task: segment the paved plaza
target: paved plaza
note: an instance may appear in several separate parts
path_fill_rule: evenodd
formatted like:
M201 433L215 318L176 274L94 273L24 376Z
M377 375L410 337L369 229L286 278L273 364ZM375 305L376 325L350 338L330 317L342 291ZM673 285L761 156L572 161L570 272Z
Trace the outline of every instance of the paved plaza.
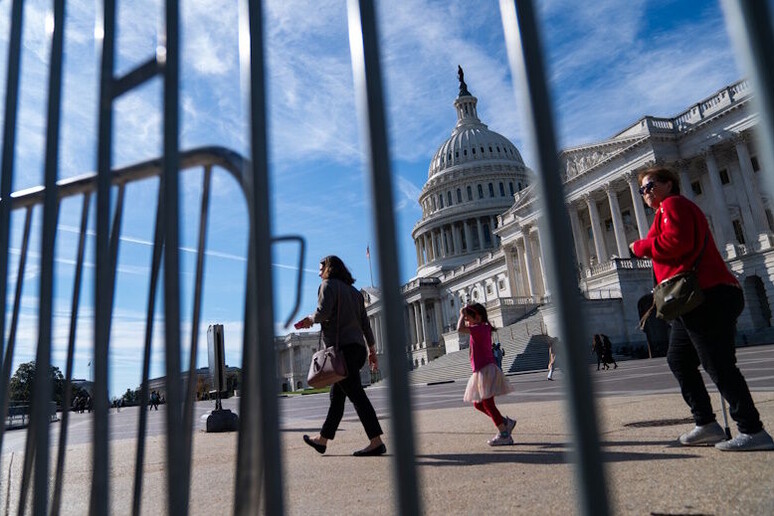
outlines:
M570 514L578 512L566 408L563 397L561 373L554 382L547 382L542 372L509 377L517 391L497 400L502 412L518 420L514 434L515 445L491 449L485 442L496 433L489 419L461 402L463 383L418 387L413 391L418 479L422 508L426 514ZM675 438L693 425L664 359L621 362L617 370L592 371L599 408L600 434L613 514L774 514L774 452L724 453L712 448L687 448L675 446ZM394 514L396 491L392 474L392 446L387 387L375 386L368 389L384 427L388 456L372 458L353 458L350 453L366 444L365 433L349 405L336 440L329 443L327 454L320 456L302 442L301 435L318 431L328 402L324 395L280 398L286 513L294 515L327 514ZM233 502L236 435L203 433L203 420L198 416L200 430L195 433L191 514L222 514ZM135 441L130 437L136 426L137 408L127 408L111 414L112 439L111 498L115 514L130 514ZM66 514L87 514L91 473L87 415L74 416L63 499ZM738 358L768 431L774 429L774 346L739 349ZM143 514L157 514L165 512L165 463L162 410L152 413L144 480ZM13 449L23 432L8 432L4 458L1 506L6 507L6 483L10 474L11 507L16 507L22 460L21 452ZM712 398L721 422L718 393L711 389ZM202 417L213 408L202 402L197 410ZM329 488L334 482L346 495L333 495Z

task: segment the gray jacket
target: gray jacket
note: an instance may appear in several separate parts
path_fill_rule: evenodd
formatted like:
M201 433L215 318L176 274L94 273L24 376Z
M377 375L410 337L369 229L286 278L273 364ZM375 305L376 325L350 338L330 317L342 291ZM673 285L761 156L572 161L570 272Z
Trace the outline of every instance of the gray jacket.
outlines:
M363 296L357 289L337 279L324 279L318 290L318 307L312 316L315 323L321 323L323 339L326 346L357 344L363 345L363 336L370 347L375 344L374 338L365 307Z

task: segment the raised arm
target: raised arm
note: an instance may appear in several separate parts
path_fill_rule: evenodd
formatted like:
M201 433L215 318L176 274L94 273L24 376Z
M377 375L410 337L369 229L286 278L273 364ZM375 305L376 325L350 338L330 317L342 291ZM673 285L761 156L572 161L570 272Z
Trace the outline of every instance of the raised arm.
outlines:
M464 308L460 309L460 313L457 325L457 330L459 333L468 334L471 332L467 324L464 313Z

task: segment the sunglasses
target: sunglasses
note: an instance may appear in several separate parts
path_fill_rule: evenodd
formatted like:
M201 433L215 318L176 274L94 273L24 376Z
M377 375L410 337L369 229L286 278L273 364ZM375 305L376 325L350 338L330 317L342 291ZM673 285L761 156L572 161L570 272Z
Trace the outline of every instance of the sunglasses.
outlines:
M640 195L644 195L651 192L655 187L657 182L653 181L649 181L649 182L639 188L639 191Z

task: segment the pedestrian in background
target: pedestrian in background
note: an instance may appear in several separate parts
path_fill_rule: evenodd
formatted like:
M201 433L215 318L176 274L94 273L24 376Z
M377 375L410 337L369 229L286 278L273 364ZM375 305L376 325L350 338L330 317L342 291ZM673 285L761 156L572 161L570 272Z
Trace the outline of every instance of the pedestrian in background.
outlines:
M744 307L743 291L718 251L705 216L698 206L680 194L678 178L674 171L660 166L639 172L640 193L656 215L646 238L633 242L630 246L633 256L651 258L656 282L661 282L695 267L699 285L706 297L699 306L672 321L667 361L680 386L683 397L690 408L696 424L695 428L679 437L679 442L684 446L712 445L723 451L774 450L774 440L764 429L747 384L736 364L734 337L737 319ZM733 439L725 441L725 432L717 422L704 381L698 369L700 363L728 403L731 416L736 421L739 432Z
M457 327L459 333L471 335L469 349L472 372L467 384L463 399L491 418L499 432L496 436L488 441L489 446L513 445L512 432L517 421L507 417L503 417L495 405L494 397L512 392L511 386L501 370L496 364L492 349L492 333L494 329L489 322L486 310L483 305L476 303L465 307L461 309Z

